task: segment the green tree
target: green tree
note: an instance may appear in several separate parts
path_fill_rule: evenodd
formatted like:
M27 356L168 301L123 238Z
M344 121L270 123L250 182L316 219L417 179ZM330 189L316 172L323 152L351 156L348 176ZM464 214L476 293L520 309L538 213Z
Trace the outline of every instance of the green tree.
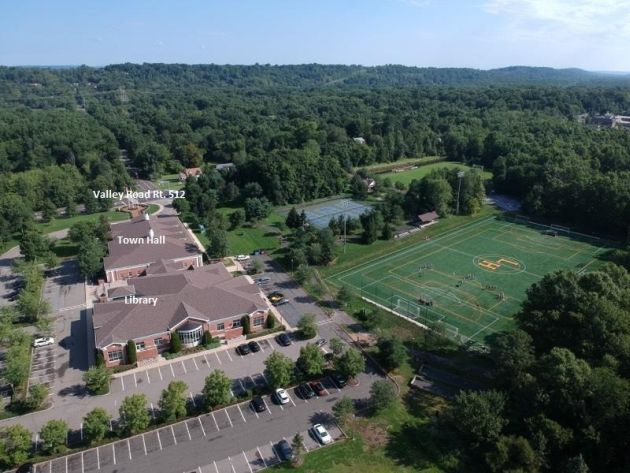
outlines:
M329 345L334 356L337 357L341 356L345 348L345 346L341 340L338 338L334 337L329 340Z
M174 331L170 331L170 349L171 353L175 354L180 352L182 348L182 345L181 340L178 333Z
M295 207L292 207L289 212L288 214L285 222L288 228L295 229L301 227L302 223L299 215Z
M229 221L230 221L231 229L235 229L241 226L245 221L245 214L243 210L242 209L238 209L236 210L230 214Z
M19 424L9 426L5 427L0 430L0 461L10 466L18 465L24 463L28 458L31 448L32 437L31 432Z
M495 449L486 455L486 462L492 472L512 472L535 473L539 472L539 466L536 454L529 443L525 438L518 436L501 436L495 445Z
M247 314L241 318L241 324L244 336L245 335L247 335L251 333L251 323L250 318Z
M384 240L391 240L393 237L393 230L391 225L387 222L383 225L382 229L381 238Z
M43 384L35 384L30 386L29 391L29 397L27 400L28 407L32 410L36 410L41 408L44 402L47 398L49 394L49 390L47 386Z
M448 420L462 438L467 440L472 446L493 444L499 437L507 421L503 416L503 412L506 402L505 394L497 391L476 392L468 391L462 391L455 396L448 415Z
M147 429L150 423L150 414L148 408L148 400L145 394L134 394L124 398L119 408L120 419L122 432L128 435L135 435Z
M214 341L214 340L211 334L207 329L203 333L201 344L205 347L209 347Z
M209 411L220 405L227 405L230 401L232 396L231 391L232 382L228 376L221 370L215 370L206 377L203 389L204 403L204 407Z
M267 358L265 361L265 368L264 373L268 384L271 389L286 387L290 385L293 377L294 365L293 361L288 357L278 351L273 351Z
M304 439L300 433L296 433L292 440L291 445L293 452L294 456L292 462L295 467L299 466L303 463L304 459L305 448Z
M20 233L19 242L20 251L25 260L28 262L40 261L44 258L51 252L52 244L51 240L42 234L43 233L35 228L29 228Z
M211 258L220 258L225 257L228 253L228 242L227 231L220 229L214 229L208 232L209 234L209 245L207 250L208 254Z
M111 416L104 408L97 407L86 414L83 419L83 432L88 442L91 443L98 442L104 439L110 429Z
M386 409L393 404L397 397L396 391L394 386L391 382L384 380L376 380L370 388L370 393L369 404L373 412L378 412Z
M277 321L275 317L272 313L270 313L267 315L266 324L266 328L270 330L274 329L276 326Z
M92 237L82 241L79 246L78 259L79 270L82 275L89 279L93 279L102 269L102 259L105 253L103 243Z
M166 389L163 390L159 401L159 406L163 421L168 422L173 421L179 418L186 416L187 412L187 402L186 395L188 388L187 384L182 381L171 381Z
M57 217L57 208L51 200L46 200L42 208L42 222L46 223L52 220Z
M350 379L354 379L357 375L365 370L365 360L361 352L354 348L349 348L338 358L335 364L337 370Z
M306 264L300 264L297 269L294 273L294 277L298 284L302 285L311 279L313 273L311 268Z
M314 338L317 334L317 327L315 321L315 316L312 314L304 314L298 323L297 327L303 339L310 339Z
M128 340L126 348L126 352L127 360L128 364L134 365L137 361L137 349L136 344L134 340Z
M333 405L332 410L336 420L342 425L347 423L355 414L356 409L353 400L345 396L344 396Z
M49 420L41 429L39 435L42 447L42 449L48 453L54 454L63 452L66 448L66 441L69 430L69 428L66 422L62 420Z
M109 370L103 366L96 366L90 367L83 377L88 392L93 395L99 395L109 393L109 385L111 378L111 374Z
M325 368L326 361L323 353L317 345L309 343L300 348L300 354L296 363L301 370L309 377L315 377L321 375Z
M390 371L400 368L408 359L407 349L400 339L388 336L378 338L377 344L379 351L379 357L384 368Z
M262 262L259 258L254 258L253 260L252 258L251 266L248 272L252 274L258 274L262 272L264 268L264 266Z
M342 307L346 307L349 302L350 302L351 298L351 293L350 291L346 285L342 285L339 290L336 297L337 301Z
M17 344L11 346L7 352L4 374L5 379L11 384L16 387L25 382L29 375L30 369L30 359L28 351L28 347L25 347L24 344Z

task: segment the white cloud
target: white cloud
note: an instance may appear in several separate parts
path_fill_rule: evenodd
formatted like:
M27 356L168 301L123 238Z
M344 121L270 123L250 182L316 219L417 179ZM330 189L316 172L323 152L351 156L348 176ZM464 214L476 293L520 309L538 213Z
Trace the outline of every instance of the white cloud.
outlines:
M630 0L488 0L484 5L485 10L492 14L506 17L512 29L521 36L545 34L551 34L555 36L576 36L580 39L610 39L616 37L630 37Z

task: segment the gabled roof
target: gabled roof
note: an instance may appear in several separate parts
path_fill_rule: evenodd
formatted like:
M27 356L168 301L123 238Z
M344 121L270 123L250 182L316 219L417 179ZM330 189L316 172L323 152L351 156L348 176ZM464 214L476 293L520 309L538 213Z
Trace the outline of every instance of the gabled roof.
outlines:
M128 283L135 287L137 297L158 297L156 305L125 304L124 302L111 302L95 304L93 318L97 347L104 347L113 343L124 343L130 339L135 339L166 332L190 318L208 321L236 318L260 310L267 310L268 306L257 286L251 283L244 277L233 277L221 263L200 267L192 271L158 274L129 279Z
M432 212L429 212L418 215L418 220L423 223L427 223L438 219L439 215L434 211L430 211Z

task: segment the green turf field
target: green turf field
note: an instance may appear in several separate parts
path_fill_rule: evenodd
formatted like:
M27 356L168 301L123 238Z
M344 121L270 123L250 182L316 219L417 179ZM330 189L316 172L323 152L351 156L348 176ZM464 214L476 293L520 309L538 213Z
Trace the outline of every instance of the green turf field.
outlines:
M391 253L330 276L328 280L337 286L345 285L370 300L401 315L410 317L423 324L431 326L441 325L446 334L462 342L472 341L482 343L489 334L513 327L512 317L519 309L527 288L546 274L558 269L589 271L601 264L596 255L607 249L605 242L595 239L579 239L550 234L548 227L513 222L495 217L487 217L438 235L412 246Z

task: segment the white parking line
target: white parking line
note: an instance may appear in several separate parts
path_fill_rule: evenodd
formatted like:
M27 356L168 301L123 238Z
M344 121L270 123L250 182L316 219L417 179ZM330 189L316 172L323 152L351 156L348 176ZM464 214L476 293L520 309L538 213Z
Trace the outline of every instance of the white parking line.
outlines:
M258 447L256 447L256 449L258 453L259 457L263 462L263 463L265 466L266 469L268 466L267 462L266 462L264 457Z
M219 432L220 429L217 422L213 412L211 412L211 415L214 421L216 427Z
M49 464L49 473L52 473L52 461L50 461Z
M264 373L260 373L261 376L264 380L267 385L268 383L267 379Z
M160 376L160 380L163 381L163 377L159 366L157 367L158 371L158 372Z
M271 441L269 442L272 450L275 456L279 463L281 460L278 454L277 453L275 448L272 442Z
M241 387L243 391L247 391L244 386L240 378L238 379L240 380L238 380Z
M265 351L261 343L259 343L259 346L262 352L264 352Z
M169 364L170 369L173 377L175 377L175 374L173 368L173 364L171 364L173 363Z
M238 409L245 423L247 422L239 405L237 404L236 406Z
M81 467L82 473L84 473L84 452L81 452Z
M210 370L210 365L206 355L205 352L203 356L206 362L206 364Z
M206 436L206 434L203 424L200 419L200 417L197 418L197 419L199 423L204 437Z
M154 421L155 421L155 409L153 404L151 401L150 405L151 409L151 414Z
M293 397L289 395L289 399L291 403L295 408L296 406L296 405L292 398Z
M259 415L255 408L253 407L251 403L250 402L249 406L252 411L253 411L257 418L259 418Z
M151 381L150 377L149 372L150 371L146 370L145 371L147 378L148 384L151 384Z
M66 473L68 473L68 456L66 456L65 459L65 469Z
M186 421L184 421L184 424L186 428L188 436L189 436L189 440L192 440L191 434L190 433L189 428Z
M231 363L233 361L228 350L227 350L223 353L226 353Z
M147 455L147 450L146 445L145 438L144 434L141 436L143 441L143 445L145 456Z
M119 378L121 381L122 387L122 391L125 391L124 378L125 377L121 377Z
M199 368L196 362L196 359L194 358L192 358L192 360L194 364L197 371L199 370Z
M80 436L82 442L83 440L83 422L81 422L80 427Z
M129 459L132 460L132 456L131 452L129 439L127 439L127 443L126 441L128 447Z
M200 466L198 466L198 473L202 473L202 471Z
M219 473L219 471L217 467L216 461L213 461L213 462L215 469L216 473Z
M117 462L116 459L116 454L114 446L116 444L112 443L111 447L112 445L113 461L113 462L115 466Z
M160 449L161 450L163 449L160 436L159 431L160 430L156 430L156 432L157 436Z
M248 466L250 471L250 473L253 473L253 471L250 464L249 460L248 460L246 455L244 451L242 451L243 455Z
M222 362L220 358L219 357L217 352L214 352L215 355L220 365L221 364L222 366ZM215 465L216 467L216 464Z
M134 372L133 374L135 386L137 389L137 382L136 373Z
M100 469L100 459L99 448L96 448L97 458L97 469L101 470Z
M174 444L177 445L177 440L175 436L173 427L171 424L170 429L174 440Z
M189 392L190 396L192 402L194 407L196 407L196 402L192 393L193 392Z
M183 360L180 360L180 362L182 366L183 370L184 368L184 373L187 374L187 370L183 362Z
M232 470L233 473L236 473L236 471L233 464L232 465L231 457L228 457L228 459L230 463Z
M264 397L262 397L263 403L265 404L267 412L270 414L268 415L272 415L272 413L269 408L268 403L267 405L266 401Z
M231 427L233 427L233 424L227 410L228 409L224 409L226 416L227 417Z

